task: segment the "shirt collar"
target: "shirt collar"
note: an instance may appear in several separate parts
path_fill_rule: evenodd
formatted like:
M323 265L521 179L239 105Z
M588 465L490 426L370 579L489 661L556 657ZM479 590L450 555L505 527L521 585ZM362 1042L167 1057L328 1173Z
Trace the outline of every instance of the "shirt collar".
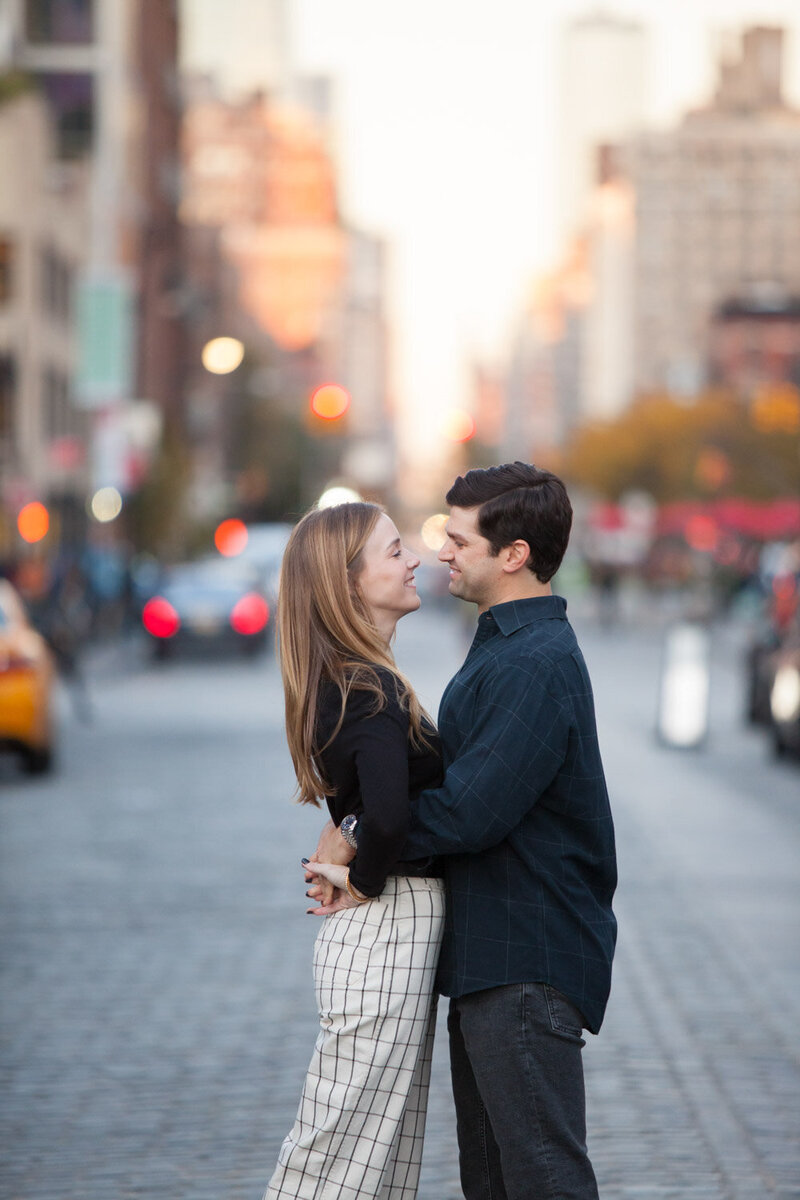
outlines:
M479 618L479 624L494 621L502 634L508 636L524 626L538 620L549 619L566 619L567 602L563 597L551 595L511 601L493 606Z

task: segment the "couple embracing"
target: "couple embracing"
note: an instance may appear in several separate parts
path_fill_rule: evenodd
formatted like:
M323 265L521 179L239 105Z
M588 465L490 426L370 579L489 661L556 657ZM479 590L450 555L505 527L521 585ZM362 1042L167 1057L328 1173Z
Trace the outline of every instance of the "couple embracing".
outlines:
M466 1200L593 1200L598 1190L586 1147L582 1030L599 1031L608 995L616 928L611 903L616 880L614 837L587 670L562 600L549 585L567 548L573 512L561 479L520 461L460 476L447 494L450 513L440 560L449 567L451 595L478 605L477 631L464 663L443 694L436 728L394 662L390 646L398 619L420 607L412 576L420 560L404 546L390 517L377 506L360 502L308 513L295 528L285 554L280 595L281 655L288 739L302 802L326 800L331 818L305 871L316 913L325 918L314 947L314 974L321 1025L294 1126L284 1142L264 1200L412 1200L417 1195L438 992L450 997L448 1024L462 1186Z

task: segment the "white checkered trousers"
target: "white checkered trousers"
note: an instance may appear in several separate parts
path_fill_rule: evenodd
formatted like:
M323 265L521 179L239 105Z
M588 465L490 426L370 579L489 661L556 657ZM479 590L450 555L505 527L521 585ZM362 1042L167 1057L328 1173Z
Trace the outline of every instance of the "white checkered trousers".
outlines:
M433 989L444 916L444 884L437 878L390 876L382 894L369 902L325 918L314 947L314 975L320 1018L320 1029L293 1128L282 1144L277 1165L263 1200L415 1200L421 1162L436 1011Z

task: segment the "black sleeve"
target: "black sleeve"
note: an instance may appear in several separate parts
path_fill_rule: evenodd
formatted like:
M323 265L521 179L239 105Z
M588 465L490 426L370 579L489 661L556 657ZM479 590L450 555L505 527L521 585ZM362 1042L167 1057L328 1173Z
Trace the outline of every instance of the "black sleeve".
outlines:
M365 895L376 896L382 891L391 868L398 860L408 832L410 818L408 752L409 718L395 696L392 682L385 689L386 705L380 712L370 715L375 699L369 692L351 694L344 726L338 735L352 752L358 778L363 810L359 816L357 853L350 866L350 876L353 887Z

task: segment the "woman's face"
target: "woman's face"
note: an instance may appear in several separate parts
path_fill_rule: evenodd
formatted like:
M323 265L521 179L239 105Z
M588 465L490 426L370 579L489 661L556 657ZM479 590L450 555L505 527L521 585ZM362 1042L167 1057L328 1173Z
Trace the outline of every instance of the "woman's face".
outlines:
M374 623L385 637L390 638L399 617L420 607L420 601L417 595L413 573L421 560L403 545L396 527L387 514L381 514L362 551L362 566L356 581L360 593L370 610Z

